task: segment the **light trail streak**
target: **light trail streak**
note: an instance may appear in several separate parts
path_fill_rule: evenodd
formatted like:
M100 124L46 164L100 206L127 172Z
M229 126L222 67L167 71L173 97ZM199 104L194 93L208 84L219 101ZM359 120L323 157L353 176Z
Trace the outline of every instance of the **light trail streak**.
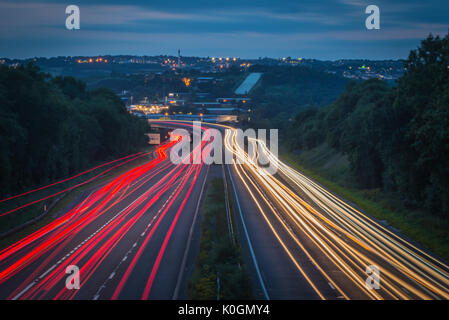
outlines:
M78 290L66 290L65 285L65 268L70 265L80 265L81 287L86 286L95 274L97 279L101 272L99 268L107 263L112 253L123 248L122 242L129 241L138 228L146 227L142 235L147 234L143 243L137 246L139 239L135 240L132 248L137 247L138 251L132 260L116 289L114 296L118 296L128 279L155 232L160 229L162 219L171 219L171 225L160 248L145 287L143 288L144 296L149 294L163 256L172 234L199 176L202 171L203 163L193 165L187 164L174 165L169 160L165 151L181 141L179 136L175 141L165 144L156 150L157 157L148 163L132 169L109 182L95 191L73 209L51 223L5 249L0 251L0 285L21 274L36 262L40 264L9 294L8 299L73 299L79 294ZM188 155L194 160L205 157L210 148L206 146L210 143L207 133L201 144ZM111 217L107 215L109 211L134 194L138 195L129 205ZM182 200L174 216L166 214L174 207L182 194ZM163 197L169 197L158 211L155 207ZM94 226L98 227L88 233L83 240L78 237ZM141 193L142 188L152 180L157 181ZM128 250L121 264L133 250ZM73 249L69 253L70 245Z
M46 241L41 241L35 248L8 266L0 272L0 283L4 282L57 245L59 245L58 251L65 247L59 244L64 244L63 240L69 240L90 223L100 216L110 208L118 203L123 199L123 194L118 196L118 186L126 187L137 178L150 171L158 164L168 156L162 151L177 143L177 140L159 148L159 157L148 163L131 170L115 179L101 188L75 208L63 216L27 237L5 249L0 252L0 264L7 264L6 259L17 253L25 248L34 246L37 241L46 235ZM105 209L106 203L115 197L117 199ZM58 231L59 227L64 227L64 229ZM92 207L92 210L86 210Z
M292 261L304 275L303 269L299 266L275 228L259 203L259 198L269 208L283 230L309 258L327 280L346 298L350 298L355 289L371 299L391 298L396 299L449 299L449 275L447 266L399 236L387 229L282 162L271 153L263 141L259 140L249 139L254 148L258 145L258 157L251 157L237 144L236 131L228 126L225 138L225 148L232 152L242 165L234 164L236 173L245 186L269 226ZM368 265L376 265L381 271L381 280L382 288L378 291L367 288L365 284L366 275L365 270ZM289 187L274 176L267 174L257 161L261 152L273 163L278 166L278 176L294 187ZM332 265L345 275L347 282L336 278L332 279L332 273L325 272L323 263ZM307 249L303 243L313 243L313 248ZM298 194L304 193L306 198L301 198ZM313 206L306 202L307 197ZM305 235L307 242L301 240ZM289 222L285 223L284 216ZM310 279L309 283L314 287Z
M71 177L58 181L51 184L34 189L23 193L8 197L4 199L0 200L0 203L20 197L29 194L42 190L46 189L53 186L69 181L75 178L86 174L100 168L111 164L120 161L133 157L135 157L143 153L141 152L134 154L111 161L97 166L80 173L77 174Z
M149 154L141 154L133 158L127 160L106 170L105 170L91 178L87 180L65 189L55 193L36 200L30 202L0 214L0 217L8 215L30 206L49 199L86 184L94 180L110 171L127 163L147 155ZM43 187L42 188L33 190L26 193L2 200L5 201L22 196L26 194L29 194L39 190L42 190L47 188L64 182L64 181L60 181L51 185ZM79 176L95 169L95 168L78 175ZM66 181L70 180L77 176L73 177L65 180Z
M129 266L114 293L112 299L117 299L122 291L124 286L130 275L148 244L161 220L177 197L187 181L194 171L193 180L181 205L177 212L175 217L165 238L152 269L150 276L145 287L142 299L148 299L154 279L159 267L160 262L164 254L166 246L170 238L175 225L184 206L189 196L194 185L203 163L199 165L190 165L187 173L184 177L183 181L175 195L156 222L140 247L133 260ZM204 139L200 145L196 146L192 152L186 157L191 157L192 162L196 164L195 157L197 160L200 156L204 159L203 154L207 153L210 149L206 148L204 152L200 152L205 145L209 135L205 135ZM181 164L178 164L177 167L186 167L181 160Z
M160 263L164 254L168 243L172 235L174 229L179 218L180 214L186 203L189 198L198 176L200 170L202 165L192 165L196 168L193 178L192 182L189 187L187 193L180 206L177 212L175 217L170 226L170 228L164 239L162 246L159 251L157 256L156 261L152 268L150 276L147 281L144 292L142 296L142 300L147 300L149 296L156 274L159 268Z
M342 200L281 161L271 153L263 141L250 138L248 142L258 152L250 158L243 147L237 144L236 131L231 127L216 125L226 129L223 146L234 155L232 167L237 181L241 182L265 223L288 258L320 299L336 298L328 295L328 285L344 299L449 299L449 267L445 264ZM80 291L71 291L64 288L65 268L71 264L81 265L82 287L97 279L101 266L110 263L108 258L121 251L120 244L129 241L132 245L121 262L120 274L116 274L117 267L111 275L118 281L102 281L109 286L116 285L112 290L112 299L120 298L131 277L139 277L143 286L138 296L145 300L152 296L152 289L168 245L183 214L183 210L202 171L203 163L174 165L168 161L166 151L179 142L179 138L158 148L155 159L145 164L132 169L100 187L74 208L52 222L0 252L0 285L28 270L34 264L39 263L9 295L8 299L39 299L51 297L55 299L72 299L78 297ZM211 140L206 126L200 129L206 134L188 156L192 160L205 159L210 152ZM371 290L365 284L366 268L369 264L377 266L381 272L381 290ZM258 162L262 155L278 167L278 174L272 177ZM151 262L141 258L149 250L156 250ZM143 263L148 273L139 275L135 267ZM177 122L164 122L195 128L192 124ZM125 200L130 202L125 208L119 207ZM163 232L162 237L153 237L157 233ZM122 161L131 161L132 156Z

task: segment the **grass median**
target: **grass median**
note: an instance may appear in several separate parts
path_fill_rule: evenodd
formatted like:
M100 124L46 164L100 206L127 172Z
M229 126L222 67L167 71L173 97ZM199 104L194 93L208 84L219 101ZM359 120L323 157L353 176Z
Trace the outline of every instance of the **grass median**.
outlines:
M203 210L204 214L201 227L200 250L196 262L194 271L188 285L188 295L190 299L201 300L213 300L218 299L223 300L248 299L252 299L252 291L249 276L244 265L238 241L233 242L229 233L228 228L223 179L217 178L212 180L207 192Z

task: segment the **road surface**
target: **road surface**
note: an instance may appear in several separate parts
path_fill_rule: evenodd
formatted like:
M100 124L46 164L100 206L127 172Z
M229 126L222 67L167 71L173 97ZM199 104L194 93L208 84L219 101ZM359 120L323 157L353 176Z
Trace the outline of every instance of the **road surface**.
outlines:
M248 154L247 148L237 142L237 131L229 126L202 124L206 139L190 153L189 158L196 159L211 152L211 131L207 128L214 128L223 133L223 149L233 156L231 164L226 164L222 171L228 185L233 203L233 218L253 284L255 297L259 299L449 299L449 267L442 261L399 234L387 228L278 159L260 139L248 138L246 145L253 147L254 153ZM170 299L185 298L185 288L195 257L195 248L198 244L200 206L210 166L203 163L173 164L166 155L181 141L174 141L163 145L157 150L155 158L147 163L125 173L97 189L74 208L48 225L0 252L0 299ZM80 270L80 290L66 289L67 267L77 265ZM151 121L162 126L192 129L199 125L181 121ZM277 167L277 173L269 174L266 167L260 165L259 160L266 158Z
M271 152L263 141L249 138L247 143L253 145L255 152L254 156L249 156L245 148L236 142L237 131L229 129L225 138L225 147L235 155L234 164L227 166L237 189L236 196L239 200L243 213L241 220L247 231L254 254L249 256L256 258L261 275L258 279L261 297L276 299L294 299L298 298L315 299L449 299L449 267L443 262L398 234L390 230L281 161ZM277 173L271 176L263 166L258 163L259 156L266 158L278 166Z
M123 174L97 189L74 208L46 226L0 252L0 298L5 299L172 299L178 287L185 287L185 279L179 279L181 265L188 245L189 235L194 220L198 213L198 202L203 192L208 172L208 166L201 164L173 164L167 156L170 150L179 141L173 141L158 148L154 159ZM71 274L66 273L71 266L78 266L80 283L79 290L68 290L65 283ZM202 149L197 148L191 152L190 157L194 158L207 151L207 144L203 143ZM75 279L69 285L75 286Z

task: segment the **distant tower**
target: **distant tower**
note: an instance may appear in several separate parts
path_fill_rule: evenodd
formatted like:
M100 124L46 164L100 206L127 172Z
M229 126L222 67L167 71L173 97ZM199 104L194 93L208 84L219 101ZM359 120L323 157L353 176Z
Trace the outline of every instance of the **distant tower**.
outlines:
M178 58L177 65L178 63L178 68L181 67L181 62L180 49L178 49Z

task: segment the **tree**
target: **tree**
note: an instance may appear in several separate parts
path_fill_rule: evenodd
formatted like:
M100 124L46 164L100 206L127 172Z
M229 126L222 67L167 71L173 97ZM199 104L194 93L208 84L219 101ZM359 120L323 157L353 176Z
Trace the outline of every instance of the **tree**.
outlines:
M30 64L16 68L0 67L0 149L0 196L22 191L77 172L90 166L95 163L135 151L145 143L144 133L146 129L146 123L130 115L121 101L112 91L105 89L88 91L83 82L70 77L58 77L54 78L40 72L38 68Z

